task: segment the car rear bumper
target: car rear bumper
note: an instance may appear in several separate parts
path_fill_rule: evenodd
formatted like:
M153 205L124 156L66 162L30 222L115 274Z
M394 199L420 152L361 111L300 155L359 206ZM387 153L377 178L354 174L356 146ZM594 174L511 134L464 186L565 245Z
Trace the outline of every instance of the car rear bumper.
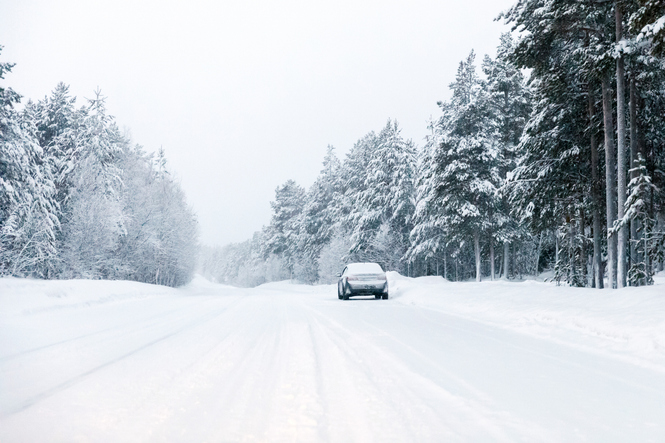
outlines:
M348 282L349 295L375 295L384 294L388 292L388 285L386 281L360 281Z

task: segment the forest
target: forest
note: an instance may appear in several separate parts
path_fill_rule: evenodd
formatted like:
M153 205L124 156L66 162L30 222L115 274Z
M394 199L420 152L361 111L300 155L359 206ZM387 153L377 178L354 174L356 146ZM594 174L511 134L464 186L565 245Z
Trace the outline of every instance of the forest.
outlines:
M179 185L167 169L164 153L147 154L141 146L131 144L129 137L120 131L112 116L107 114L104 97L98 92L81 106L76 107L76 97L71 96L67 85L60 82L49 96L36 102L29 100L18 110L21 97L14 89L0 87L0 275L52 279L121 279L173 286L178 286L191 281L198 254L196 219ZM0 62L0 80L12 70L13 64Z
M308 283L331 283L347 261L371 261L408 276L439 275L451 280L521 278L548 270L550 280L574 286L602 288L652 284L654 273L663 269L665 232L665 7L661 0L520 0L498 17L512 28L500 38L495 57L477 58L473 50L459 65L449 100L438 102L440 114L429 122L429 135L419 144L403 138L397 121L389 119L384 127L366 134L340 159L329 145L320 174L307 190L290 179L276 188L270 223L245 242L218 247L198 247L196 218L181 188L168 169L163 151L148 153L119 130L100 92L80 106L62 82L43 100L22 102L18 92L0 85L0 277L123 279L176 286L189 282L196 270L214 281L250 287L273 280L292 279ZM1 62L0 79L12 70L12 63Z
M665 230L665 7L660 0L520 0L499 16L513 31L502 35L495 58L486 56L478 62L473 51L459 65L449 100L439 102L440 115L429 123L429 133L421 147L402 137L397 121L391 120L378 132L372 131L356 142L342 160L329 146L319 176L307 190L290 179L276 188L270 223L246 242L202 249L200 268L204 276L219 282L251 287L272 280L293 279L308 283L332 283L347 261L371 261L408 276L439 275L451 280L517 278L549 270L552 281L578 287L612 288L653 284L653 273L663 269Z

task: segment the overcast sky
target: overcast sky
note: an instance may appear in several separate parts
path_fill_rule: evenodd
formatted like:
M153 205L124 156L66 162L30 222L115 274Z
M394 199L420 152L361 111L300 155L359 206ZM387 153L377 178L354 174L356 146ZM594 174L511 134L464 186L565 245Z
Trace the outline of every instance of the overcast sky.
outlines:
M515 0L300 1L292 0L184 1L0 0L0 60L17 64L3 82L27 98L42 99L61 81L70 85L79 105L99 87L120 127L130 129L133 141L152 151L164 147L171 169L178 177L199 219L202 244L221 244L245 240L270 221L270 202L277 186L290 178L307 187L316 179L328 144L334 145L340 158L367 132L380 130L389 118L399 120L403 135L421 146L429 118L440 114L435 102L449 98L448 88L460 61L474 48L480 61L484 54L494 55L504 24L492 20Z

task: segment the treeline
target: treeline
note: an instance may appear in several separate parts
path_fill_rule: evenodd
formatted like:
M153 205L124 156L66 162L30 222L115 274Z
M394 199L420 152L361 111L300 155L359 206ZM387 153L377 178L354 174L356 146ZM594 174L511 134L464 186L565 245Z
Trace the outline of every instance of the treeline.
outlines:
M572 285L602 287L606 276L610 287L651 284L654 272L663 267L665 208L665 5L655 0L625 1L521 0L501 16L516 31L517 39L503 34L495 59L484 57L479 74L473 52L460 64L449 101L439 103L443 114L430 124L430 134L420 149L402 138L396 122L391 121L377 134L372 132L358 141L341 162L329 147L320 175L308 191L291 180L277 188L271 223L244 243L203 250L202 272L217 281L250 286L273 280L293 278L306 282L331 282L347 261L374 261L407 275L439 274L451 279L514 277L551 270L553 279Z
M60 83L50 96L36 102L28 101L21 110L16 110L21 96L10 88L0 88L0 276L49 278L125 279L174 286L184 284L191 279L197 257L197 222L179 185L168 172L163 150L156 155L148 154L139 146L131 146L128 137L123 136L111 116L107 114L103 97L99 94L78 108L66 85ZM0 63L0 80L12 69L12 64Z

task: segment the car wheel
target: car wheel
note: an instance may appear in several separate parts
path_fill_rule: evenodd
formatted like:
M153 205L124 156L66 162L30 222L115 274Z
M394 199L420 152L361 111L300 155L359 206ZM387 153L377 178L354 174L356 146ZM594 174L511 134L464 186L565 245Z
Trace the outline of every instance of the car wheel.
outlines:
M388 293L384 293L382 296L383 299L386 300L389 298L389 294Z
M342 287L341 283L338 283L338 299L340 299L340 301L343 297L342 291Z

